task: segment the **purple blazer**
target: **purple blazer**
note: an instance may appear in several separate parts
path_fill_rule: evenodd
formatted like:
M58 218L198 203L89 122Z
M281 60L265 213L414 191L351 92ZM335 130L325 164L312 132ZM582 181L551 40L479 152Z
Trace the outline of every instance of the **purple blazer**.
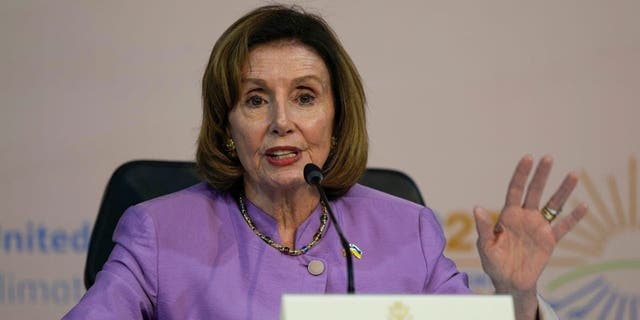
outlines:
M142 203L128 209L118 224L113 237L116 245L95 283L63 319L279 319L281 295L285 293L345 293L347 285L345 260L337 233L329 220L324 238L306 254L294 257L282 254L257 237L242 218L236 199L226 193L220 193L202 183L187 189ZM469 293L466 275L458 271L454 263L443 255L445 241L441 227L430 209L360 185L355 185L342 197L330 203L348 239L363 250L361 259L354 259L356 293ZM246 200L248 212L259 230L279 242L275 220ZM296 243L298 247L310 242L320 223L320 207L297 229ZM325 269L316 276L307 267L314 260L321 262Z

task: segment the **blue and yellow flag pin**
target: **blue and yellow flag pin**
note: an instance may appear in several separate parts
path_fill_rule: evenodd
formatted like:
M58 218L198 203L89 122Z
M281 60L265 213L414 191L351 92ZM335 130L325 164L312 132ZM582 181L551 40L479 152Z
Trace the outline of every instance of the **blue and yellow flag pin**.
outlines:
M358 246L352 243L350 243L349 246L351 254L357 258L357 259L361 259L363 251L362 253L362 251Z

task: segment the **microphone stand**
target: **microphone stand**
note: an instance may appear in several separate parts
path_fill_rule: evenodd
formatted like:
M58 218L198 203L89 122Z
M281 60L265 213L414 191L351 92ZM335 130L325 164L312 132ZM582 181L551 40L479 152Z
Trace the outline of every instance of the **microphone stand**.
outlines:
M327 197L320 183L323 178L321 170L315 165L310 163L305 166L305 180L310 184L315 186L320 194L321 200L325 205L329 213L330 218L335 227L340 239L341 244L345 253L347 264L347 278L348 282L347 289L347 294L354 294L355 292L353 269L353 261L349 243L343 233L336 219Z

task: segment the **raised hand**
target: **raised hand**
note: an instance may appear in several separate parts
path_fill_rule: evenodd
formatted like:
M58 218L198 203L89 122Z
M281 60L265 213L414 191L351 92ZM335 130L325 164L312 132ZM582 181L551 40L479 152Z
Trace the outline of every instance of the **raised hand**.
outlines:
M587 212L587 206L581 203L567 215L559 213L579 180L575 173L567 174L560 186L547 203L541 209L540 204L543 191L552 166L552 157L546 156L541 159L525 192L525 187L533 165L533 158L528 155L520 160L511 179L507 192L505 204L495 226L485 209L478 207L474 208L474 214L478 235L477 246L484 271L491 278L497 293L514 295L517 319L535 319L537 307L537 282L559 240L572 229ZM552 222L559 215L559 219Z

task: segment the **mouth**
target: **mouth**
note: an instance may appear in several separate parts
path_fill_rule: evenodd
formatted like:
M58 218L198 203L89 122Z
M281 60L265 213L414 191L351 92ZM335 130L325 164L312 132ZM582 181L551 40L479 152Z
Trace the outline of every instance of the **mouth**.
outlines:
M295 157L298 153L298 152L287 150L279 150L266 154L270 157L276 159L284 159L291 158Z
M295 147L284 146L280 147L274 147L266 150L265 154L270 162L273 164L284 165L289 164L296 161L300 156L301 150Z

